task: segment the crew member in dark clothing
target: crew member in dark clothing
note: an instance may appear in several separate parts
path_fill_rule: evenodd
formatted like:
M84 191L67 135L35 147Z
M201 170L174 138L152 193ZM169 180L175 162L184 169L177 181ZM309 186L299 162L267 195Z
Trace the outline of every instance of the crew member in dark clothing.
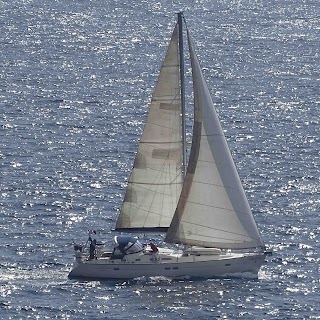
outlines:
M90 254L89 259L92 260L95 258L96 242L96 240L94 239L92 240L91 241L89 250Z

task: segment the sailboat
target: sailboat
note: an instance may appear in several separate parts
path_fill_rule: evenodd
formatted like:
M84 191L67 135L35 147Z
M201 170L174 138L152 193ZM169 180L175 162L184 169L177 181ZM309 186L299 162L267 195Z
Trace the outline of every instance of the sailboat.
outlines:
M171 278L194 277L207 278L231 276L240 276L244 273L256 278L267 253L255 222L227 143L198 60L191 37L182 13L179 13L151 101L145 126L140 141L121 210L114 229L121 234L115 236L112 250L99 250L96 246L95 255L90 258L83 248L76 246L76 260L68 278L107 279L127 279L141 277L163 276ZM194 105L194 117L192 144L187 161L186 129L185 120L184 49L183 39L186 33L192 70ZM169 248L155 248L154 244L143 245L137 237L130 235L123 235L123 231L129 234L163 233L167 244L177 245L175 249Z

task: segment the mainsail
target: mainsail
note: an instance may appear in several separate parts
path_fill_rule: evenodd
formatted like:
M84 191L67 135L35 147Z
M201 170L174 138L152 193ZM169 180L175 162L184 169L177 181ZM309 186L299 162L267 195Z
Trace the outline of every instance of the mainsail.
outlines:
M166 231L170 224L181 192L182 184L182 174L181 170L182 160L181 106L179 73L178 28L176 24L164 61L162 65L156 87L152 97L147 120L139 145L132 172L129 179L126 193L119 217L116 224L116 230L136 231L140 232L149 231Z
M166 237L167 242L206 247L214 247L235 249L257 247L263 245L235 166L209 92L188 32L188 41L193 75L194 97L194 106L195 110L194 121L193 138L187 172L182 191L176 211Z

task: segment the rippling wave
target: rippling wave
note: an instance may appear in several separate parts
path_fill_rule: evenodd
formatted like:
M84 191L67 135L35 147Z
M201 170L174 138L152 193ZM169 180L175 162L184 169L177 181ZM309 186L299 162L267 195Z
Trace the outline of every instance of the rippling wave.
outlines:
M319 91L319 46L320 15L318 3L311 0L270 2L245 0L233 1L151 1L130 2L93 0L83 1L59 0L53 1L14 0L9 2L0 1L1 32L0 65L0 197L1 263L0 316L4 319L136 319L156 318L179 319L319 319L319 207L319 135L320 104ZM264 241L272 248L274 253L260 272L259 279L172 280L164 278L141 278L130 281L86 282L68 280L67 276L73 262L72 240L85 241L88 229L96 229L101 241L111 241L113 228L144 121L147 105L174 21L174 12L184 10L210 88L242 180ZM192 115L188 108L190 128Z

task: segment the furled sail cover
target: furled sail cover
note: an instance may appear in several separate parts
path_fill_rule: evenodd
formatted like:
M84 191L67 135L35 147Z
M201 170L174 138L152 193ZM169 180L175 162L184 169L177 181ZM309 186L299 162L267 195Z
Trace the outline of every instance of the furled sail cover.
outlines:
M263 245L235 166L215 110L189 35L188 36L189 46L193 75L195 114L192 146L186 176L178 206L166 237L167 242L207 247L230 248L230 249L255 247Z
M147 120L139 145L133 169L129 181L122 208L116 224L116 230L137 231L166 231L170 224L181 192L182 184L182 175L181 171L182 155L181 112L178 49L178 32L176 25L165 58L162 65L156 87L153 95Z

